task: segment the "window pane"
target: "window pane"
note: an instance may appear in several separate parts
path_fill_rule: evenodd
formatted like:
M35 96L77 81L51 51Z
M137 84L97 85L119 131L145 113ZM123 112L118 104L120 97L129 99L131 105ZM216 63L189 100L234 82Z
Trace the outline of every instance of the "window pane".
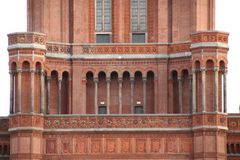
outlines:
M112 26L111 23L111 0L96 0L96 31L111 31Z
M107 110L106 106L99 106L98 114L107 114Z
M132 31L135 32L141 31L142 32L146 32L147 20L147 0L131 0L131 19Z
M137 114L143 114L144 113L143 106L135 106L134 109L134 113Z
M96 43L111 43L111 38L109 34L97 34L96 37Z
M145 33L133 33L132 36L132 43L145 43Z

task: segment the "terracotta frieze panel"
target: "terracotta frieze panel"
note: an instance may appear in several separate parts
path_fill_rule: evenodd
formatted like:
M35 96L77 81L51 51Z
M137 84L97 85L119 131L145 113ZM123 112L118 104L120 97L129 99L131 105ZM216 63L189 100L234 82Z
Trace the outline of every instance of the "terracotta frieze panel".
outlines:
M228 35L229 35L228 33L220 32L197 32L199 33L195 33L191 35L192 44L193 43L208 42L217 42L228 43Z
M83 116L61 117L47 116L49 117L45 117L44 124L44 128L47 129L59 129L80 128L190 128L192 125L192 120L190 116L173 117L169 116L135 116L137 117L131 116Z
M9 45L18 44L28 44L33 43L42 45L46 45L46 35L41 33L33 33L29 32L27 33L17 33L9 34L8 37L9 37L8 42Z

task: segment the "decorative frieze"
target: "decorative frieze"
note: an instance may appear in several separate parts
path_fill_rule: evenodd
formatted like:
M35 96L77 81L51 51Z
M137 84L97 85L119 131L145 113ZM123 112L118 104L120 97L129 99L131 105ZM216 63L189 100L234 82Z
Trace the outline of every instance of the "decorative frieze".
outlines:
M191 35L191 39L192 43L208 42L215 42L228 43L228 38L229 34L224 32L211 32L213 31L206 32L202 31L204 32L198 32Z
M30 44L32 43L42 45L46 45L46 35L41 33L29 32L22 32L24 33L19 32L21 33L17 33L9 34L8 37L9 37L8 42L9 45L20 44Z
M60 129L81 128L190 128L192 125L192 121L190 116L175 117L167 116L136 116L138 117L132 116L105 116L103 117L97 116L65 117L60 117L48 116L50 117L45 117L44 126L45 129Z

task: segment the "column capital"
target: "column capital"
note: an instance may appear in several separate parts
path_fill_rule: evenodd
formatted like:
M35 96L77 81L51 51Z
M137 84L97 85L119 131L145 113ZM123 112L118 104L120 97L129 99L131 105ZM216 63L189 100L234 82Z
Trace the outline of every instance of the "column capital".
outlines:
M201 69L201 72L206 72L206 67L201 67L200 71Z
M93 79L94 83L98 83L99 82L98 77L94 77L94 81Z
M224 69L224 74L228 74L228 69Z
M142 77L142 79L144 83L147 82L147 77Z
M118 83L122 83L123 82L123 78L122 77L118 77Z
M106 77L106 82L109 83L111 82L111 78L110 77Z
M178 76L177 79L178 81L182 81L182 77L180 76Z
M47 81L50 81L51 80L51 76L47 76Z
M35 73L36 72L35 68L31 68L30 71L31 73Z
M192 74L194 74L198 72L199 70L200 69L193 68L192 70Z
M18 73L22 73L22 69L17 69L16 72Z
M218 72L219 71L219 67L217 66L214 67L214 72Z
M58 81L62 81L62 77L58 77Z
M134 77L130 77L130 81L133 82L134 82Z
M10 75L14 75L16 72L16 70L9 70L9 73Z

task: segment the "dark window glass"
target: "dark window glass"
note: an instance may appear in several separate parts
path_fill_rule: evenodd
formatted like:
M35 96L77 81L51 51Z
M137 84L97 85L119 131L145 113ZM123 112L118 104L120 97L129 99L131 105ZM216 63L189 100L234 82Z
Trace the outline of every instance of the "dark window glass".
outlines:
M133 33L132 36L132 43L145 43L145 33Z
M107 114L107 110L106 106L99 106L98 113L99 114Z
M135 114L143 114L144 113L143 106L135 106L134 111Z
M97 34L96 37L96 43L111 43L111 36L108 34Z

